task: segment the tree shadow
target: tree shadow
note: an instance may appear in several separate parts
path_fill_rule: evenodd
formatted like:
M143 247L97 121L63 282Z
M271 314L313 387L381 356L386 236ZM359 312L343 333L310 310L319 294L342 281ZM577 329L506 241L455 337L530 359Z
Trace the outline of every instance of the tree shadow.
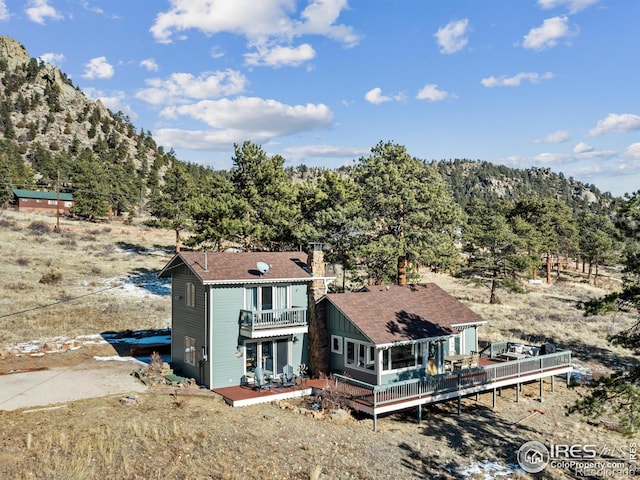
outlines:
M528 339L529 343L536 344L551 343L559 346L564 349L571 350L573 357L585 362L594 361L613 368L620 368L621 366L636 365L638 361L633 355L620 355L613 352L606 346L606 340L602 339L603 347L596 347L575 338L568 338L562 341L554 337L532 334L518 328L512 328L507 331L516 338Z
M471 464L488 461L517 468L517 451L526 442L539 439L540 434L535 428L522 424L515 424L501 418L489 407L467 398L463 400L462 412L458 416L456 401L428 405L423 408L422 434L455 451L461 457L469 461L452 460L450 456L437 450L425 451L407 443L402 443L398 446L407 453L403 462L404 466L413 471L421 478L436 478L453 479L461 478L461 469L468 468ZM415 409L391 414L390 420L400 422L415 421ZM537 478L554 478L553 472L542 472ZM523 406L523 418L527 413L526 407ZM413 414L414 419L409 418Z
M120 357L148 357L154 352L164 355L169 355L171 352L171 328L165 328L163 329L137 330L111 331L100 332L102 339L111 345Z
M395 314L395 320L391 320L386 323L386 328L388 332L394 335L400 335L412 339L420 339L452 335L451 330L438 325L419 315L402 310Z
M152 294L160 296L169 296L171 293L171 278L160 279L156 270L144 268L137 268L130 271L129 274L128 281L137 287L141 288Z
M130 253L135 253L145 255L165 255L170 254L174 252L174 246L169 246L165 245L155 244L150 248L145 246L122 241L116 242L116 247L125 252Z

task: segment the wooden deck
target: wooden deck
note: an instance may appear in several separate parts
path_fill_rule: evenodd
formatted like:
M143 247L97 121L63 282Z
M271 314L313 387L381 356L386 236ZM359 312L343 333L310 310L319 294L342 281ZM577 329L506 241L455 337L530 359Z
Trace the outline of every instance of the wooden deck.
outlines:
M375 431L378 415L410 408L417 407L420 415L422 405L455 399L459 400L463 397L493 390L495 399L495 392L502 387L514 386L561 375L569 375L573 368L571 364L571 352L564 350L554 353L509 360L501 359L497 357L481 357L478 367L384 385L372 385L339 375L333 375L331 379L311 379L299 380L295 386L282 388L275 384L271 388L260 391L254 389L252 385L217 388L212 390L223 397L226 403L235 407L246 406L315 394L325 394L341 396L349 407L355 410L373 416Z
M341 395L350 407L373 417L375 431L378 415L424 405L463 397L497 389L509 386L522 384L559 375L567 375L573 370L570 350L514 360L498 360L498 358L482 358L479 367L456 371L438 375L384 385L372 385L339 375L334 375L334 382L328 390L334 395Z
M327 380L306 379L302 381L299 379L296 386L281 388L276 384L261 391L255 390L252 385L224 387L213 389L214 392L222 396L225 402L231 406L236 407L247 406L292 398L297 398L311 395L317 390L321 390L327 387Z

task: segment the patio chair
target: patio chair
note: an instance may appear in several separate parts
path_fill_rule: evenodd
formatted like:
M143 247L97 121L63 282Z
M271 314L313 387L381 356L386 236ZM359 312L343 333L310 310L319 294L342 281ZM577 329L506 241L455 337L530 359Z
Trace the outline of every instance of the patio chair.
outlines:
M294 368L288 364L283 367L282 379L282 387L284 388L297 385L295 374L294 376Z
M262 368L260 367L256 367L254 373L255 377L254 390L263 391L261 390L268 388L270 391L270 385L266 382L264 372Z

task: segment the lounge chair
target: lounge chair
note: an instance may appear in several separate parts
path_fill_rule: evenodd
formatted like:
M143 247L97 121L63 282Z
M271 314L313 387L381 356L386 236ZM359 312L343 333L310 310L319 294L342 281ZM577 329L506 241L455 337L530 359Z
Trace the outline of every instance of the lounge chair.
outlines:
M281 379L283 388L294 386L298 383L296 381L296 377L294 374L294 368L288 364L283 367L283 371Z
M254 372L255 377L254 390L263 391L261 390L268 388L270 391L270 385L266 382L263 369L261 367L257 367Z

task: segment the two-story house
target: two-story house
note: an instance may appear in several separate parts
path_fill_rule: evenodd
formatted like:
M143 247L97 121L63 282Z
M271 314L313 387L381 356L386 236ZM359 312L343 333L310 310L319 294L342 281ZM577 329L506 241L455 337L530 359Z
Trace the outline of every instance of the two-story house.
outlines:
M278 375L287 364L296 369L302 364L308 363L309 315L309 295L318 281L326 281L323 271L313 273L313 257L303 252L178 252L160 272L159 277L172 279L172 366L184 375L211 389L242 384L251 381L256 367L261 366L267 375Z

